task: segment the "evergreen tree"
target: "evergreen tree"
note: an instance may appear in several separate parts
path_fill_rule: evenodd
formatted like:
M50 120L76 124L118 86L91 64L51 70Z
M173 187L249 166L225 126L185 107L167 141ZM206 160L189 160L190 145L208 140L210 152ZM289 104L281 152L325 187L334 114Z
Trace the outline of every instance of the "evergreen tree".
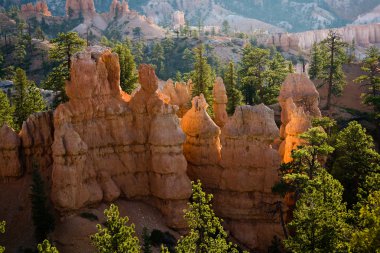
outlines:
M128 217L120 217L119 211L117 205L111 204L110 208L105 210L104 213L107 218L107 220L104 225L105 227L99 224L97 225L98 233L90 237L93 245L97 248L97 252L102 253L107 253L111 252L116 253L139 253L141 249L138 238L135 235L135 227L133 223L130 227L127 224L129 220Z
M41 28L41 27L38 26L35 31L35 38L36 38L43 41L45 40L45 35Z
M227 234L221 224L221 220L217 217L212 209L211 202L213 196L210 194L206 194L202 189L200 181L196 183L192 182L193 192L191 203L188 204L188 210L186 211L185 218L187 220L190 230L187 236L181 237L176 248L176 253L190 253L197 252L201 253L214 252L238 252L236 248L231 243L227 241Z
M366 205L361 208L359 218L360 223L358 227L354 233L351 242L352 252L359 253L369 253L367 252L380 253L380 191L374 191L368 198Z
M151 63L156 66L156 69L157 75L161 75L165 71L164 60L165 62L164 50L161 44L161 43L158 42L153 45Z
M242 95L240 91L237 87L237 83L236 81L237 77L234 64L231 60L224 74L224 82L226 86L227 98L228 96L227 111L229 115L230 115L234 114L235 110L236 107L242 105L243 96Z
M48 240L44 240L43 243L39 244L38 245L37 247L38 253L59 253L56 247L52 246Z
M351 43L347 48L347 63L353 63L356 59L356 46L355 39L353 39Z
M259 104L263 102L262 96L265 94L264 87L265 81L265 77L264 72L268 63L270 54L269 50L253 47L249 45L243 49L243 56L240 63L239 76L242 86L243 91L243 95L245 99L246 104L252 105L255 104Z
M54 110L59 104L69 101L65 91L65 86L67 78L67 70L63 64L61 64L56 67L48 74L46 78L42 83L42 87L46 89L51 90L55 92L54 96L55 95L52 106Z
M228 35L230 31L230 26L228 21L226 20L224 20L222 24L222 33L226 35Z
M315 43L314 43L312 48L311 51L311 60L309 70L309 75L312 80L313 80L317 79L321 77L323 68L324 62L325 61L323 53L319 44Z
M113 51L115 52L119 55L120 71L120 83L122 90L130 94L131 94L134 89L135 89L138 77L137 75L136 66L133 55L132 55L130 50L126 44L123 44L119 43L114 47Z
M27 80L26 74L24 70L17 68L13 81L15 89L15 92L12 101L15 106L15 115L14 119L16 127L20 128L25 120L33 113L43 111L46 107L45 103L41 94L39 90L34 83L34 82Z
M136 42L138 43L134 43L134 45L132 51L135 58L136 65L138 66L143 63L144 59L144 51L145 45L141 42Z
M193 97L203 94L208 104L212 106L212 90L215 77L213 75L211 67L207 62L207 59L205 55L205 50L203 45L199 45L198 47L194 49L195 59L194 65L194 69L191 73L191 78L193 83L192 94Z
M358 78L355 81L369 87L368 92L363 95L363 102L368 105L373 106L375 113L380 117L380 51L377 47L373 46L366 50L366 56L363 61L363 65L361 69L367 74L362 75Z
M48 234L54 230L55 225L53 216L50 211L50 207L48 203L48 197L46 191L45 184L37 168L35 168L33 172L33 182L31 188L31 192L30 196L32 204L32 218L35 230L35 237L37 242L42 242L46 238Z
M342 203L342 196L343 188L340 183L324 170L321 170L313 179L309 181L300 198L297 202L293 220L288 225L289 229L294 231L294 234L284 241L286 249L296 253L321 252L348 252L348 246L350 231L350 227L346 224L347 214L345 204Z
M346 59L345 49L346 45L342 40L341 36L337 32L330 30L327 38L321 42L323 52L326 56L326 60L324 62L321 78L323 81L322 86L326 85L328 86L328 90L326 108L327 110L330 109L332 95L336 96L340 95L343 89L346 84L345 75L342 66Z
M49 57L54 60L66 66L67 79L70 79L70 75L71 59L72 55L82 50L86 46L86 41L80 38L76 32L70 32L66 33L59 33L57 38L53 39L50 42L54 45L49 51Z
M5 124L6 124L10 127L14 127L13 119L14 109L10 104L10 103L6 94L1 90L0 91L0 128Z
M359 188L364 188L367 176L373 173L380 173L380 156L374 148L373 138L369 135L366 134L366 131L358 122L354 121L349 123L348 127L338 133L336 140L335 151L333 155L332 175L336 178L344 185L344 199L348 202L349 208L358 202L358 196ZM365 198L368 196L362 196Z
M263 94L261 95L261 99L264 104L270 105L274 104L278 102L278 98L281 86L284 81L289 73L293 73L289 69L290 62L287 62L284 58L279 52L275 52L272 58L268 63L267 69L264 74L265 76L265 84L263 90Z
M5 233L6 222L5 221L1 221L0 224L0 232L1 234ZM5 247L0 246L0 253L4 253L5 249Z

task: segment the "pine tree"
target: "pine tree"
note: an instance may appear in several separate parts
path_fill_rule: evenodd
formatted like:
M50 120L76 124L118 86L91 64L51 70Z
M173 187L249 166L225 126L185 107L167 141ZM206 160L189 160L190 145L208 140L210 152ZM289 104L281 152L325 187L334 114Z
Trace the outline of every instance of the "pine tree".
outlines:
M224 77L224 82L226 86L227 96L228 97L227 110L228 114L230 115L234 114L235 110L236 107L242 105L243 96L242 95L239 89L237 89L237 83L236 81L237 77L234 64L232 61L230 61L226 71L225 70Z
M321 77L324 63L325 59L324 58L323 53L319 44L315 43L314 43L312 48L311 51L311 60L309 70L309 75L312 80L319 79L317 78Z
M48 202L48 197L46 191L45 184L37 168L35 168L33 172L33 182L31 188L31 192L30 197L32 204L32 218L35 230L35 237L37 242L40 242L46 238L49 233L53 231L55 226L54 219L53 215L51 214L50 209Z
M243 95L245 99L246 104L252 105L255 104L259 104L263 102L262 97L264 94L264 89L265 79L264 72L269 61L270 51L266 49L257 48L249 45L243 49L243 56L240 63L239 76L242 86Z
M294 217L292 221L288 224L289 229L295 233L284 241L286 249L296 253L329 252L348 252L348 247L350 231L350 226L346 223L347 215L346 207L342 200L342 195L343 189L342 185L329 174L325 170L321 170L313 179L309 181L300 198L296 204L296 208L293 213Z
M228 21L226 20L224 20L222 24L222 33L226 35L228 35L230 31L230 26Z
M330 109L332 96L339 96L343 90L343 89L346 84L346 78L342 66L346 59L345 49L346 45L342 40L341 36L337 32L330 30L327 38L321 42L323 54L327 55L326 56L326 60L324 62L321 78L323 81L322 86L326 85L328 86L327 101L325 109L327 110Z
M0 128L5 124L6 124L10 127L14 127L13 118L14 111L14 107L11 106L7 96L1 89L0 91Z
M70 32L66 33L59 33L57 38L51 40L53 47L49 51L49 57L54 60L66 66L67 79L70 79L71 57L77 52L82 51L86 44L86 41L80 38L76 32Z
M193 82L192 96L194 97L203 94L208 104L212 106L212 90L215 77L213 75L211 67L207 62L207 59L205 55L205 50L203 45L199 45L198 47L194 49L195 59L194 65L194 69L191 73L191 78Z
M211 201L213 197L211 194L206 194L202 189L200 181L196 183L192 182L193 192L191 203L188 204L188 209L185 214L185 218L188 223L190 231L187 236L181 237L176 248L176 253L190 253L197 252L201 253L214 252L238 252L238 251L233 244L227 241L227 234L221 224L221 220L217 217L212 209Z
M59 252L56 247L52 246L48 240L44 240L43 243L39 244L38 245L37 247L38 253L59 253Z
M46 107L45 103L41 94L39 90L34 83L34 82L27 80L26 74L24 70L17 68L13 81L15 89L15 92L12 101L15 106L15 115L14 119L16 127L20 128L25 120L33 113L43 111Z
M368 198L365 205L360 209L359 216L359 220L360 222L358 227L354 233L351 242L352 252L359 253L366 253L370 252L379 253L380 251L380 191L374 191Z
M138 78L136 68L136 64L135 64L133 55L132 55L130 50L126 44L124 44L118 43L113 49L113 51L117 53L119 55L120 71L120 83L122 90L130 94L132 93L136 86L137 80Z
M116 253L140 253L141 249L140 245L139 240L135 235L135 227L133 223L130 227L127 224L129 220L128 217L120 217L119 211L117 205L111 204L110 208L105 210L104 213L107 218L103 228L100 224L97 225L98 233L90 237L93 245L97 248L97 252L102 253L107 253L111 252Z
M158 75L162 75L164 73L165 69L164 60L165 62L164 50L161 44L161 43L158 42L153 45L151 63L156 66L156 71Z
M361 69L367 74L362 75L354 81L360 83L365 86L368 86L369 88L367 93L363 95L363 102L368 105L373 106L375 114L380 115L380 51L377 47L373 46L366 50L366 56L363 60L363 65Z
M358 202L358 196L359 188L364 188L367 176L373 173L380 173L380 154L378 154L374 148L373 138L367 134L365 129L357 122L353 121L343 130L339 132L336 139L335 150L333 155L332 174L336 178L342 183L345 189L344 192L344 199L348 202L349 208ZM362 196L365 198L368 196Z
M67 78L67 71L64 65L62 64L53 69L47 76L45 80L42 83L42 87L46 89L51 90L55 92L54 96L55 95L52 106L53 108L51 109L55 109L59 104L69 101L65 91L65 85Z
M132 51L132 52L135 58L136 65L138 66L144 62L144 51L145 45L141 42L137 42L136 44L135 42Z
M0 232L1 234L5 233L6 222L5 221L1 221L0 224ZM5 247L0 246L0 253L4 253L5 251Z

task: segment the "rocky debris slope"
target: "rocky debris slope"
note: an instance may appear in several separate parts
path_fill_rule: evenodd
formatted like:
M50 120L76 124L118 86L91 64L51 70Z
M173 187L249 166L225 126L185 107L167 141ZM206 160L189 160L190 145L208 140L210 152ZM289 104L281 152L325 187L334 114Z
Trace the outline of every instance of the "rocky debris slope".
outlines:
M282 109L281 116L281 120L282 124L280 130L280 137L283 141L279 149L284 162L286 163L292 161L291 154L292 150L302 143L298 136L308 130L311 126L311 119L315 117L321 117L321 113L319 109L319 94L314 85L307 77L306 75L300 74L290 74L282 85L281 88L279 98L279 102Z
M67 83L66 90L70 100L57 108L54 114L54 123L55 129L53 149L54 163L52 178L52 198L56 208L62 211L76 210L86 206L104 201L112 201L122 196L131 199L141 198L148 199L164 213L171 227L185 227L182 212L191 193L190 181L186 174L186 162L181 147L186 138L179 126L179 121L176 115L176 107L164 103L157 94L158 82L153 69L145 64L140 67L139 74L141 88L129 103L122 99L120 85L120 68L117 55L104 48L93 47L74 55L71 72L71 81Z
M281 228L277 219L269 214L275 204L280 201L279 197L272 194L271 188L278 179L277 170L280 165L280 154L270 146L278 134L278 129L274 121L273 111L264 105L239 107L232 118L228 120L222 130L213 122L206 112L207 106L204 96L193 98L193 108L186 113L182 120L182 127L188 138L184 146L184 152L189 164L188 173L193 180L200 179L203 183L207 191L214 194L214 202L213 206L219 216L223 218L232 235L251 249L264 250L269 246L274 235L281 236Z

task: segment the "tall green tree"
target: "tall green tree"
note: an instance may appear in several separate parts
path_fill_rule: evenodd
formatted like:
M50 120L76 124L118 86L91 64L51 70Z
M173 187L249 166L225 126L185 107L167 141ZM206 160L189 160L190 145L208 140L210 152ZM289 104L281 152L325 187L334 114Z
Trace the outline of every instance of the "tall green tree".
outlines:
M225 83L228 100L227 107L227 111L229 115L230 115L234 114L235 110L236 107L242 105L243 96L242 96L241 92L237 87L237 76L234 63L230 61L225 72L224 73L224 83Z
M118 43L113 49L113 51L117 53L119 55L120 71L120 83L122 90L130 94L131 94L134 89L135 89L137 81L138 78L136 69L136 65L134 61L134 58L129 48L126 44Z
M5 233L6 222L5 221L1 221L0 224L0 233L3 233L1 234ZM5 247L1 246L0 247L0 253L4 253L5 249Z
M368 87L368 92L363 95L363 102L368 105L373 106L374 112L380 117L380 50L375 46L371 46L373 47L368 48L366 52L366 56L363 60L363 65L361 69L367 74L362 75L354 81L360 83L363 85Z
M14 107L11 106L7 96L1 89L0 91L0 128L5 124L6 124L10 127L14 127L13 117L14 111Z
M17 68L15 74L13 81L15 90L12 100L15 107L15 115L14 120L17 128L21 128L23 123L31 114L45 110L46 106L40 91L37 87L34 82L30 81L27 79L25 71L19 68Z
M315 42L312 47L310 56L311 60L309 70L309 75L312 80L313 80L317 79L321 77L325 60L325 58L321 49L321 46L317 43Z
M239 73L240 81L242 85L242 89L246 104L252 105L255 104L259 104L263 102L262 96L264 95L264 91L265 77L264 73L266 69L267 65L269 61L270 51L266 49L259 48L248 45L243 50L243 56L240 63Z
M346 61L346 56L345 49L347 44L343 42L341 37L336 31L330 30L327 38L321 42L321 47L323 52L327 57L324 63L321 78L323 81L322 86L327 85L328 87L326 110L330 109L332 96L338 96L342 93L343 89L346 84L346 78L342 66Z
M215 77L214 76L211 67L208 63L205 54L205 50L203 45L199 45L198 47L194 49L194 55L195 59L194 64L194 69L191 73L191 78L193 83L192 96L194 97L203 94L205 98L209 105L213 104L212 103L212 90Z
M158 75L160 75L164 73L165 69L165 59L164 50L160 42L158 42L153 45L151 60L152 64L156 66L156 71Z
M202 190L202 186L200 180L196 183L192 182L193 191L192 200L188 205L188 209L185 214L185 218L188 223L190 231L185 237L181 237L176 248L176 253L190 253L197 252L201 253L214 252L238 252L238 251L233 244L227 241L227 234L221 224L221 220L216 216L211 206L211 201L213 197L211 194L207 194Z
M230 31L230 25L228 21L226 20L225 19L222 23L222 33L226 35L228 35Z
M59 252L56 247L52 246L48 240L44 240L40 245L39 243L37 247L38 253L59 253Z
M78 33L74 32L70 32L66 33L59 33L57 38L51 40L52 47L49 51L49 57L54 60L66 66L67 74L67 79L70 79L71 57L77 52L83 50L86 45L86 41L79 37Z
M51 72L47 75L46 79L41 84L43 88L54 91L54 98L52 106L54 110L59 104L69 101L65 91L65 86L67 78L67 71L66 67L62 64L61 64L56 67L53 68Z
M111 204L110 208L105 210L104 213L107 218L103 228L103 226L99 224L97 226L98 232L90 237L93 245L97 248L97 252L102 253L107 253L111 252L116 253L140 253L141 249L140 245L139 240L135 235L135 228L134 224L128 226L127 224L129 220L128 217L121 217L117 205Z
M351 242L352 252L361 253L369 253L367 252L380 253L380 191L374 191L368 198L365 205L360 209L359 215L359 225L353 234Z
M45 184L37 168L34 168L31 189L30 197L32 205L32 218L35 230L35 234L36 242L42 242L46 238L49 233L53 231L55 226L54 217L51 212L46 191Z
M347 215L346 207L342 200L342 195L343 189L342 185L327 172L321 169L313 179L309 181L300 198L296 204L296 208L293 213L293 219L288 225L289 229L295 233L284 241L286 249L296 253L333 252L348 252L350 235L350 226L346 223Z
M138 43L134 43L132 48L132 52L134 56L137 67L138 66L144 62L144 52L145 44L144 46L143 42L136 42Z
M344 185L344 199L348 202L349 208L358 202L358 196L359 188L364 188L367 176L373 173L380 173L380 156L376 151L374 145L373 138L367 134L365 129L357 122L353 121L344 129L338 133L336 140L335 151L333 155L332 175L336 178ZM366 198L368 196L362 196Z

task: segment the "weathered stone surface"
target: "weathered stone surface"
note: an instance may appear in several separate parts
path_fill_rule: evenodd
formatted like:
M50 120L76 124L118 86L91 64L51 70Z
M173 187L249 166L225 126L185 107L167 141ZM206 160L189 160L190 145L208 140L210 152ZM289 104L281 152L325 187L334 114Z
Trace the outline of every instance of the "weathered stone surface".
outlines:
M92 17L96 14L95 3L94 5L94 0L67 0L66 3L66 12L67 16L71 17L78 17L81 15L85 18Z
M183 11L175 11L172 15L172 27L177 30L186 25L185 14Z
M168 98L168 103L172 105L175 105L179 107L179 109L177 112L178 117L182 118L187 111L191 108L191 83L177 82L176 81L175 85L171 79L169 79L164 86L160 92Z
M31 3L29 3L21 5L21 15L24 17L28 18L38 16L52 16L51 12L49 10L47 5L45 1L37 1L35 4Z
M314 117L320 117L321 113L318 106L319 104L319 94L314 85L308 78L306 75L300 74L290 74L282 85L279 98L279 102L282 109L281 116L281 121L282 123L280 131L280 137L284 140L280 146L280 152L284 162L291 162L291 151L302 143L298 137L298 135L308 130L311 126L311 119Z
M223 127L226 123L228 119L228 115L226 109L227 104L228 100L226 92L226 89L222 78L218 77L217 76L213 89L213 99L214 99L213 103L213 107L215 116L215 122L219 127L223 128Z
M121 2L118 0L113 0L110 6L109 17L110 18L112 19L116 17L117 18L119 18L125 16L129 13L130 13L128 2L126 0L122 0L122 2Z
M77 54L72 58L71 79L66 86L66 91L70 101L57 107L54 116L54 124L55 128L53 150L54 162L53 173L52 198L56 208L62 211L76 210L89 205L103 201L112 201L122 196L132 199L139 198L145 199L154 198L153 202L164 214L177 213L171 208L181 206L191 196L191 185L186 173L187 164L183 155L182 146L185 140L185 136L179 125L179 121L176 115L177 108L162 101L157 93L158 80L151 66L141 65L139 71L139 81L142 87L134 96L125 100L125 96L119 87L120 71L118 56L101 47L91 47L85 51ZM180 217L171 215L165 216L172 227L181 227L185 225L181 213Z
M219 136L220 134L220 129L212 120L206 112L208 105L202 93L201 96L192 98L192 107L184 116L181 122L182 128L187 135L185 144L184 145L184 153L188 162L198 165L209 165L218 163L220 159L220 149L221 149Z
M207 192L211 192L214 196L213 206L217 214L227 222L227 226L233 236L248 247L258 250L266 250L274 235L281 236L281 227L277 218L269 214L275 202L282 201L279 197L272 194L271 188L278 180L277 170L280 165L280 154L270 146L274 139L278 137L279 131L274 120L274 111L263 105L238 107L233 116L229 119L220 133L217 126L212 121L206 113L204 99L196 97L193 101L193 108L182 118L182 126L187 136L184 152L189 163L188 168L188 174L192 180L200 179L205 187ZM240 224L244 224L244 230L238 230ZM262 227L265 227L265 233L261 233Z
M16 178L22 176L22 169L20 159L20 146L21 142L19 136L9 127L5 123L0 129L0 180L6 180L10 178Z

